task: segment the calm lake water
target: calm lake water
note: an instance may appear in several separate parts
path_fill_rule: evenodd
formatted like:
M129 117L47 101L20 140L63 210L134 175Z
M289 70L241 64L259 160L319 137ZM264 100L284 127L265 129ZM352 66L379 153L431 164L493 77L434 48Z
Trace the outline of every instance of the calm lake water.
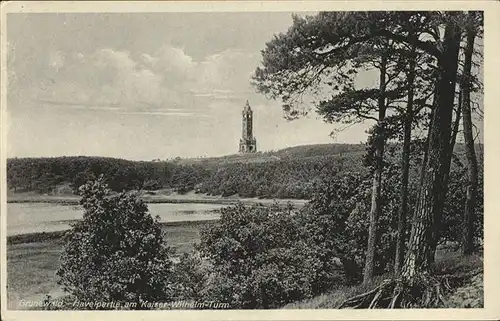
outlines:
M77 205L65 205L45 203L7 203L7 236L14 235L38 232L49 232L69 229L71 221L81 219L84 211ZM161 222L195 221L217 219L221 215L216 211L225 205L213 204L181 203L156 203L154 204L148 204L149 212L154 216L158 215Z

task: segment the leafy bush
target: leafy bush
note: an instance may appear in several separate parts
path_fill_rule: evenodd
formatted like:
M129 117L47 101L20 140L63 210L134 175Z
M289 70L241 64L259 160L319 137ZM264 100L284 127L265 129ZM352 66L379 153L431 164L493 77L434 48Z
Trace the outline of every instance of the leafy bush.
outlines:
M123 193L113 196L101 177L82 186L80 190L82 197L80 203L84 209L83 219L75 224L65 237L66 242L61 258L61 265L57 273L60 278L59 282L67 292L81 302L102 302L135 303L139 309L142 302L165 301L170 299L173 294L171 252L170 248L164 245L160 223L149 214L147 207L134 193Z
M321 260L320 249L310 242L308 231L299 219L296 212L290 209L284 209L277 206L267 207L256 205L249 207L239 204L221 210L221 220L201 231L200 251L212 265L212 272L206 284L206 298L230 304L232 308L276 308L290 302L313 296L318 293L322 284L330 284L341 278L338 268L333 264L327 267Z
M276 205L270 208L261 206L245 207L241 204L223 209L220 221L202 231L200 249L202 254L211 264L211 276L203 281L206 298L229 303L235 308L272 308L323 293L337 286L359 281L366 251L368 215L371 187L371 180L368 174L355 172L342 175L315 185L316 194L306 206L299 211L280 207ZM382 200L382 214L379 221L383 224L376 258L377 272L382 273L392 266L395 240L395 216L397 184L397 169L390 167L384 177L384 196ZM190 268L192 274L201 273L195 268Z
M370 209L372 178L364 173L346 173L341 177L323 183L317 188L318 192L314 196L309 203L302 211L304 221L314 242L323 252L322 256L326 262L335 258L339 259L343 266L346 283L351 284L359 282L364 262L368 236L367 232L369 223L368 214ZM381 202L381 213L379 217L379 235L377 245L375 261L375 267L378 274L386 272L391 268L394 259L393 255L395 248L397 215L398 170L393 166L388 166L383 176L383 190Z
M301 211L301 220L311 236L311 241L322 251L321 255L322 261L328 264L338 257L344 267L344 275L348 282L356 282L360 274L359 262L356 262L352 247L349 243L350 238L347 232L347 221L349 217L358 205L357 195L363 183L363 176L356 173L346 173L346 175L340 178L320 184L316 187L318 191L311 200Z
M202 301L206 293L206 287L211 270L211 266L209 262L202 257L199 251L195 250L189 253L184 253L181 257L179 263L175 265L175 269L174 272L176 280L176 294L175 296L177 300L187 300Z
M89 181L95 180L96 179L93 173L88 171L84 171L86 172L78 172L71 183L71 186L73 190L73 193L79 193L79 187L83 185Z

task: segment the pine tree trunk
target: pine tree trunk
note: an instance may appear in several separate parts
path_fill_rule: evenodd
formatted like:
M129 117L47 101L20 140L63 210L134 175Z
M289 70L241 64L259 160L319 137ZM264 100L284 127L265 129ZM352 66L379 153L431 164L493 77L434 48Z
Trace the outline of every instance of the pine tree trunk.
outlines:
M448 162L451 155L449 150L457 73L461 31L459 25L455 20L457 13L449 13L449 18L446 24L442 51L438 58L438 76L437 89L435 97L436 103L436 108L429 133L428 158L424 169L420 191L413 220L408 247L401 272L402 278L411 284L417 274L427 271L429 266L427 258L434 225L436 218L440 216L444 201L444 182Z
M478 166L474 146L474 140L472 130L472 122L470 98L472 57L475 37L475 34L470 23L467 33L467 46L465 50L464 71L461 87L463 94L463 124L464 138L466 150L467 168L467 181L466 201L464 210L463 227L462 253L466 255L472 254L474 249L473 234L474 213L476 201L478 180ZM470 12L469 17L473 17Z
M462 94L460 90L457 108L451 137L449 150L450 154L449 159L447 165L448 166L445 170L444 186L448 187L449 177L449 173L451 166L451 160L458 133L459 128L460 120L462 116ZM434 219L436 220L432 231L432 236L429 249L427 256L428 264L431 265L435 262L435 255L440 236L439 229L437 228L440 224L441 215L437 215L439 216ZM447 187L443 192L446 197L447 191Z
M408 78L408 99L404 125L403 149L402 153L401 162L402 167L401 174L401 179L400 202L398 212L398 233L396 247L395 263L394 270L396 275L400 275L401 267L403 262L405 247L406 222L408 209L408 185L410 161L411 135L413 116L413 107L414 87L413 83L415 78L415 69L416 65L415 52L415 47L413 47Z
M371 208L369 216L369 230L368 241L363 278L363 283L366 284L372 279L374 270L377 236L378 219L380 212L380 203L381 185L383 166L383 158L385 141L384 128L384 123L386 110L385 101L386 73L387 57L382 55L380 67L380 85L379 83L380 94L378 100L379 115L375 135L375 166L373 176L372 194L371 203Z

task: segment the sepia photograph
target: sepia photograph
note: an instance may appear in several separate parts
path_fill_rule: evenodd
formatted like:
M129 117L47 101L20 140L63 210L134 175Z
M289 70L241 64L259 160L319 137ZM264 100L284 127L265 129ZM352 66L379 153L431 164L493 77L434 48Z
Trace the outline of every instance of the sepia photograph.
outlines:
M51 11L48 3L39 10L8 10L2 14L2 205L2 311L190 311L279 310L293 314L297 310L485 309L485 232L485 58L487 25L484 10L366 10L343 10L340 4L325 7L276 5L273 9L239 10L236 2L216 10L135 10Z

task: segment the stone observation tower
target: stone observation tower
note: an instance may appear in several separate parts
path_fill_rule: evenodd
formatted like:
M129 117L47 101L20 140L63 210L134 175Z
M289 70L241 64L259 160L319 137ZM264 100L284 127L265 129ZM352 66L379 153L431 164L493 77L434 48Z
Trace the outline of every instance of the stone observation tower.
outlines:
M242 112L242 137L239 144L239 153L253 153L257 151L256 140L253 136L253 112L249 104L248 99L244 108Z

